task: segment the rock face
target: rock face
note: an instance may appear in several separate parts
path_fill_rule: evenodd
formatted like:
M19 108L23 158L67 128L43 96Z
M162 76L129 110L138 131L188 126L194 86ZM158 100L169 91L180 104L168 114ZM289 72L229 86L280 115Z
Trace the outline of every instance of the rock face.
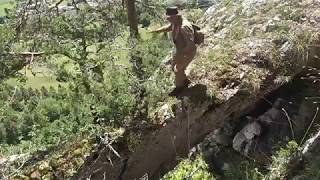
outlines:
M233 147L236 151L245 153L243 154L247 156L249 155L249 151L253 143L255 137L260 136L261 134L262 129L260 124L258 122L254 122L245 126L241 131L237 133L233 140Z
M292 83L281 88L271 95L275 100L264 102L269 107L262 112L255 115L264 105L257 106L257 109L242 118L238 121L230 121L228 125L207 136L205 140L201 143L202 149L200 149L203 153L206 160L213 170L219 173L223 173L225 167L231 164L236 167L236 162L232 159L228 158L228 155L235 157L240 155L234 155L240 153L245 157L249 157L256 160L260 164L267 166L271 163L269 157L279 150L281 146L287 144L288 141L295 140L299 143L303 140L310 134L309 128L310 124L319 124L320 118L318 115L319 109L315 103L318 100L309 97L320 97L320 92L318 91L319 85L306 80L300 80L297 78ZM307 162L311 162L314 158L319 159L320 150L317 148L320 142L320 134L319 132L308 140L303 147L302 156ZM221 141L221 136L224 139L234 139L230 145L227 140ZM227 131L225 127L229 127Z
M157 130L149 131L142 129L134 129L135 133L144 134L141 142L134 147L134 151L123 150L125 145L121 144L115 145L115 149L119 152L121 158L115 157L108 157L108 152L104 151L99 152L99 157L89 162L85 166L74 179L84 179L88 178L95 179L134 179L147 176L156 179L175 166L179 158L187 156L190 149L200 143L206 135L215 132L213 136L214 141L207 141L208 156L215 161L220 161L216 152L223 154L224 147L233 146L241 153L245 154L264 160L257 152L254 145L258 145L264 151L266 147L261 143L274 144L274 139L266 139L271 134L283 139L285 133L291 133L287 118L282 112L284 106L287 112L291 112L280 102L263 115L253 118L249 124L244 125L234 134L234 129L239 127L235 125L242 121L241 117L245 115L255 108L257 102L264 97L281 86L302 70L303 65L319 65L315 58L320 56L320 37L318 33L320 26L320 22L315 22L318 15L313 13L320 8L320 3L315 2L292 0L294 1L275 0L273 1L235 1L231 1L227 4L220 1L208 10L204 18L199 21L206 35L205 43L199 47L198 55L190 67L190 79L195 86L204 86L203 91L197 92L209 96L198 102L193 99L200 99L198 94L185 97L174 113L174 117L169 118L167 125ZM249 14L243 7L257 8ZM226 166L222 163L216 167L222 169ZM265 127L272 124L268 132ZM292 119L295 114L288 113ZM296 114L297 118L304 116ZM281 115L281 121L276 120ZM216 130L220 128L223 133ZM303 111L304 107L297 110ZM284 122L286 128L282 128ZM290 106L290 101L286 101ZM229 123L230 128L226 128Z

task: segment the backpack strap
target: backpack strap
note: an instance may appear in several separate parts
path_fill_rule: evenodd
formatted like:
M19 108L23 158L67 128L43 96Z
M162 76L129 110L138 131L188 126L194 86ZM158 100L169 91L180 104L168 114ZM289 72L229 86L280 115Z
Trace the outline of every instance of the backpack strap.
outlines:
M193 29L196 31L200 31L201 29L198 25L192 24Z

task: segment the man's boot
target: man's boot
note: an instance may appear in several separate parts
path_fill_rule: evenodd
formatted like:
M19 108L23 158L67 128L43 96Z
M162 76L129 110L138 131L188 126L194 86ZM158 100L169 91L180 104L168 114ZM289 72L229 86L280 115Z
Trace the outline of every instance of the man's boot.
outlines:
M169 96L176 96L177 97L184 89L188 88L188 87L191 82L190 80L186 79L183 86L179 87L176 87L170 94L169 92Z

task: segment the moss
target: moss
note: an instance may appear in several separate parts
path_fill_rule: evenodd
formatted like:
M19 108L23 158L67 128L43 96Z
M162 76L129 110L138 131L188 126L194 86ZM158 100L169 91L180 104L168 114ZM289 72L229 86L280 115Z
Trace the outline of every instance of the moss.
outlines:
M129 151L131 152L135 152L136 148L141 144L143 136L141 131L134 131L136 132L131 131L129 135L126 137L127 141L126 140L128 147Z
M50 161L49 163L52 168L57 168L59 165L58 159L59 161L58 157L53 157Z
M19 175L12 177L12 180L30 180L29 176L22 175Z
M48 171L52 170L48 162L45 161L40 164L38 169L43 173L47 172Z
M51 180L55 178L55 177L53 173L49 173L43 176L42 177L43 180Z
M290 159L294 156L294 154L298 153L299 149L298 145L296 142L292 141L290 142L289 142L285 148L281 148L276 154L277 155L272 156L272 163L270 167L270 171L267 176L270 179L284 179L287 174L288 167Z
M228 179L241 179L259 180L264 179L264 175L261 173L257 167L257 164L253 162L249 162L248 160L239 159L239 157L235 157L235 162L239 162L238 163L234 163L227 167L225 174L227 180Z
M90 139L83 139L75 141L65 145L58 150L52 154L48 154L45 158L35 164L31 166L27 166L22 169L21 173L15 177L27 177L31 178L34 176L40 177L43 179L54 179L52 174L57 174L62 175L63 178L68 178L73 176L80 167L84 164L85 156L93 150L94 146L94 141ZM22 178L17 178L20 179Z
M284 6L280 8L278 8L278 12L281 16L282 18L286 20L290 20L298 22L302 22L302 19L306 17L304 12L302 8L296 8L298 7L293 8L292 6Z
M187 14L187 19L192 22L194 23L204 15L204 11L201 9L192 9L188 11Z
M288 35L291 28L290 27L288 22L279 22L281 23L277 23L274 28L276 33L282 35Z
M231 34L231 39L238 40L238 41L244 38L248 37L248 30L240 23L238 23L233 29L232 27Z

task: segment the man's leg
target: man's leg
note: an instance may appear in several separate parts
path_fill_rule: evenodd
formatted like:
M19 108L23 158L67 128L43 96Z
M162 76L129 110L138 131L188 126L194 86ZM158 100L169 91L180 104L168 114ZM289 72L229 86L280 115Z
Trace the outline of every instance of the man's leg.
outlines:
M187 75L186 77L185 71L186 67L180 64L176 64L175 67L174 71L175 75L175 84L177 88L184 87L185 85L186 79L187 81Z
M176 86L174 90L168 95L173 96L177 96L187 87L190 82L187 78L186 74L185 73L186 66L181 66L180 64L176 64L174 67L175 79L175 86Z
M170 96L177 96L183 89L187 87L190 82L187 77L185 73L185 71L186 69L193 59L196 53L196 49L194 49L194 51L182 54L183 53L174 54L172 64L173 70L175 74L175 83L176 87L170 94Z
M189 56L185 56L179 57L182 59L178 59L176 62L175 67L174 65L175 81L176 87L184 87L189 84L188 83L189 81L185 73L185 71L189 64L190 64L194 57L193 54L191 57L191 55Z

